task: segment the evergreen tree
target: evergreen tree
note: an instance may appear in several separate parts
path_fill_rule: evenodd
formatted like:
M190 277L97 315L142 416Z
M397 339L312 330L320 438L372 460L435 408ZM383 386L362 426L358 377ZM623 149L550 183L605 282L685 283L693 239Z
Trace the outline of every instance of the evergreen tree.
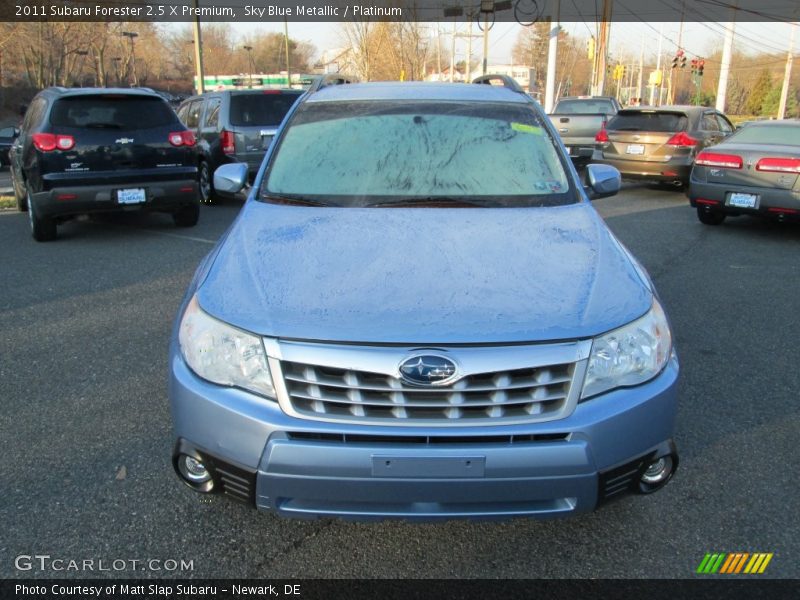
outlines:
M760 115L762 106L767 96L770 92L773 86L772 77L768 69L764 69L753 87L746 102L745 107L747 114L754 115Z

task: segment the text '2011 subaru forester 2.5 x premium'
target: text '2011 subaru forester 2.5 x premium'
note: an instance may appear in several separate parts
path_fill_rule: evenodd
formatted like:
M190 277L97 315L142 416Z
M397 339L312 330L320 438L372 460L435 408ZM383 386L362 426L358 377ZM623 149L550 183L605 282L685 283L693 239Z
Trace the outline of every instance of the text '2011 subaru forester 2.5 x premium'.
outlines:
M221 492L282 516L426 519L565 516L587 511L626 491L649 492L664 486L678 465L673 437L678 370L669 325L649 277L611 233L595 211L547 117L512 81L498 76L503 85L390 83L313 86L289 113L266 157L250 196L234 224L198 269L179 311L170 350L170 393L176 439L173 460L181 479L200 492ZM589 195L611 195L620 189L617 170L594 164L587 173ZM247 181L246 165L230 164L216 171L215 189L234 193Z

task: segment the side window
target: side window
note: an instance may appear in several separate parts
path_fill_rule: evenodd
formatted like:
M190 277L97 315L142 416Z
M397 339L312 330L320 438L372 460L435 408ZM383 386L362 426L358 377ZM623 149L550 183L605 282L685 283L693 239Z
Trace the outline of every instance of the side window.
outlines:
M197 100L190 104L186 118L184 121L185 125L189 128L194 128L198 127L200 119L200 115L202 111L203 100Z
M14 136L15 128L13 127L7 127L0 129L0 137L7 138L15 137Z
M208 102L205 119L204 127L214 128L217 127L219 120L219 114L221 103L221 98L211 98Z
M701 130L706 131L720 131L720 128L715 117L714 113L705 113L702 118L701 125Z
M46 100L42 98L36 98L31 104L27 112L23 121L22 129L27 131L39 124L44 114L47 104Z
M178 112L177 110L177 115L180 121L185 124L190 104L191 103L185 103L179 107Z
M731 123L721 114L717 113L715 116L719 126L720 131L727 135L731 133L734 129Z

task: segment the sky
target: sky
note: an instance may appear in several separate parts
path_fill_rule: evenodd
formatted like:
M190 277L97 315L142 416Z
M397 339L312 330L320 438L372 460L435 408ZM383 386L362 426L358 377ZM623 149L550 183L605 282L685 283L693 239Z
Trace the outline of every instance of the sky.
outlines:
M638 58L644 38L645 44L645 56L654 60L658 46L659 30L663 30L662 55L671 55L675 53L680 23L660 23L614 22L611 27L610 47L613 56L628 53ZM761 52L787 52L789 47L791 24L759 22L760 23L739 23L734 26L736 49L749 54ZM690 55L703 56L722 46L724 33L729 24L689 22L683 25L682 45ZM310 42L320 51L343 47L340 23L288 23L289 38ZM522 26L516 23L497 23L489 32L489 64L507 64L511 62L512 47ZM233 23L234 30L245 34L257 31L275 31L283 33L283 23ZM594 33L594 23L562 23L565 30L571 35L582 38L587 38ZM440 24L443 48L449 48L453 22ZM474 37L472 47L474 60L482 59L482 40ZM466 39L458 38L456 48L456 57L462 61L466 54ZM795 35L794 51L796 56L800 45L800 26ZM458 23L457 27L458 33L467 33L467 23ZM473 26L473 34L482 34L477 26Z

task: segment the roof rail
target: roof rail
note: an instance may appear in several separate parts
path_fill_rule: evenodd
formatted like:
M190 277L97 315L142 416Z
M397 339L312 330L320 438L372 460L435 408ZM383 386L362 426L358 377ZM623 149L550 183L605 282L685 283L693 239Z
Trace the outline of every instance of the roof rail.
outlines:
M307 91L309 93L313 93L325 87L333 85L341 85L354 83L358 82L358 78L353 76L344 75L339 73L329 74L316 77L311 84Z
M492 85L492 81L501 81L504 87L509 89L512 91L525 94L525 92L513 78L507 75L499 74L486 74L476 78L471 82L474 84L487 84Z

